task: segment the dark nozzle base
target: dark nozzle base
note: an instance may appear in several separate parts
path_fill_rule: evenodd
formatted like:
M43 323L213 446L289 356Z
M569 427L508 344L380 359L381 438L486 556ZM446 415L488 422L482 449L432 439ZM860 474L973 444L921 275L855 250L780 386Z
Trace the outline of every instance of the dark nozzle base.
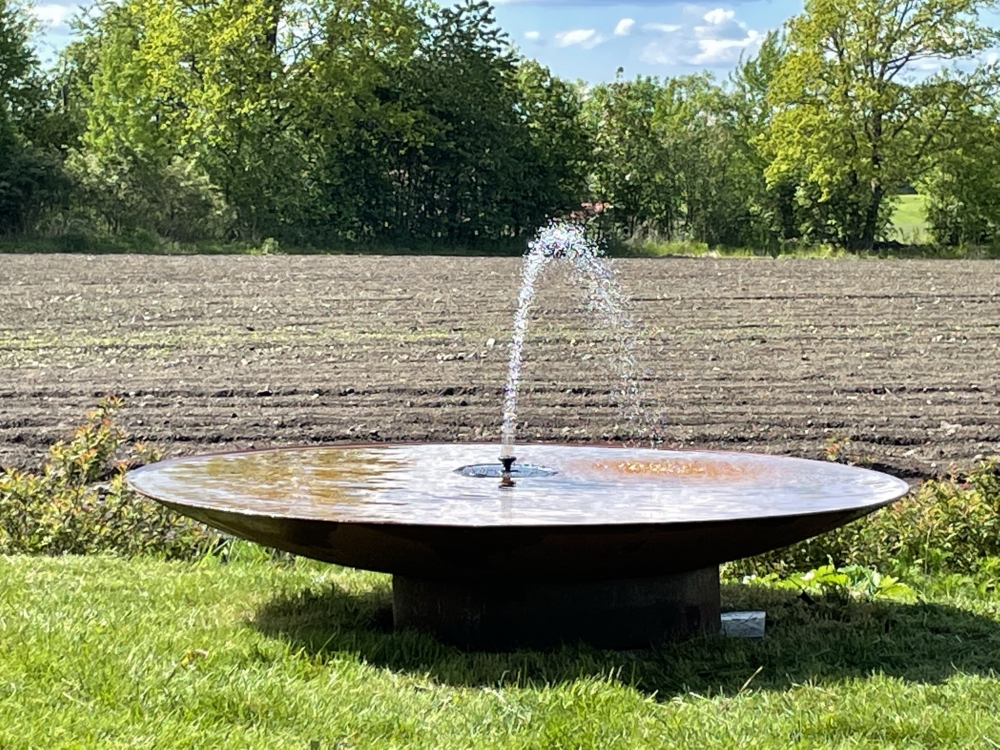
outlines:
M508 488L516 486L511 475L516 457L512 456L501 456L499 459L502 465L502 475L500 485L501 488Z

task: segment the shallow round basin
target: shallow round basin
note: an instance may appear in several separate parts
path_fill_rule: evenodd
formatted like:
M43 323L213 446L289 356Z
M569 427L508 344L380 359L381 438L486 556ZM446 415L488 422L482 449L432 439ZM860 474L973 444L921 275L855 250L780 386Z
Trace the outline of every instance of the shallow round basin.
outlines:
M490 472L462 471L463 467L497 463L496 444L372 444L266 450L190 457L165 461L129 472L128 481L135 490L197 520L247 539L324 561L422 579L461 581L587 582L660 576L691 571L784 546L852 521L902 496L909 490L906 482L874 471L832 463L758 454L542 444L519 444L518 463L547 469L514 476L515 486L503 488Z

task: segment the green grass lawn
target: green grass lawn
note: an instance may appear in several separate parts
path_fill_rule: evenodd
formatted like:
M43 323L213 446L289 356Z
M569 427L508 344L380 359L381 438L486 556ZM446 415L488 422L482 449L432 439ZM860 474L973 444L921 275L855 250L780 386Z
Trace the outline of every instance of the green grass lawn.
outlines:
M925 212L926 198L921 195L914 194L898 196L896 205L892 220L893 229L892 238L905 244L927 244L931 238L927 228Z
M788 591L741 585L725 587L724 605L768 610L768 636L760 641L707 637L646 652L606 652L573 645L548 653L465 654L417 634L391 632L388 577L301 561L285 563L263 559L189 564L97 557L6 557L0 564L0 748L119 747L175 748L524 747L652 748L925 747L1000 747L1000 594L986 582L958 577L925 582L919 603L822 599L810 604Z
M929 246L932 238L928 230L925 213L926 197L921 195L912 194L897 196L890 229L887 238L911 246ZM617 249L619 254L646 257L659 257L671 255L693 256L710 255L729 257L750 257L771 255L769 251L759 248L718 248L710 249L702 243L690 242L663 242L651 241ZM883 251L879 257L965 257L962 250L926 247L922 248L911 248L900 253L893 251ZM783 248L783 254L799 257L818 257L822 258L851 256L845 251L824 245L804 246ZM980 254L990 254L979 250Z

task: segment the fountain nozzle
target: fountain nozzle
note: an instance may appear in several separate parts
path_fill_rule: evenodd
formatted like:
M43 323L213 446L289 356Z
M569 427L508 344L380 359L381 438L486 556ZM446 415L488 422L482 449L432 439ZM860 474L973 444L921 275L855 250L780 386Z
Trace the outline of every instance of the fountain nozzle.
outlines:
M500 486L503 487L511 487L516 486L511 475L516 457L512 456L501 456L499 459L502 465L502 476Z

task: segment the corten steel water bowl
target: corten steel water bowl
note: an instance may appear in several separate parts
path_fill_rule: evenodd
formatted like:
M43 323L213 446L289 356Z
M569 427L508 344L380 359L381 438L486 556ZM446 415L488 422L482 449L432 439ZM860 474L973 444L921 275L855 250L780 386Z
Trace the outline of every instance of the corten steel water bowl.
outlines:
M787 545L850 522L906 494L907 483L884 474L839 464L756 454L540 444L519 444L512 488L500 488L495 444L366 444L228 453L170 460L131 471L127 480L135 490L183 514L240 537L319 560L393 574L394 620L397 628L417 628L464 647L498 649L582 640L601 647L628 648L719 629L718 564Z

